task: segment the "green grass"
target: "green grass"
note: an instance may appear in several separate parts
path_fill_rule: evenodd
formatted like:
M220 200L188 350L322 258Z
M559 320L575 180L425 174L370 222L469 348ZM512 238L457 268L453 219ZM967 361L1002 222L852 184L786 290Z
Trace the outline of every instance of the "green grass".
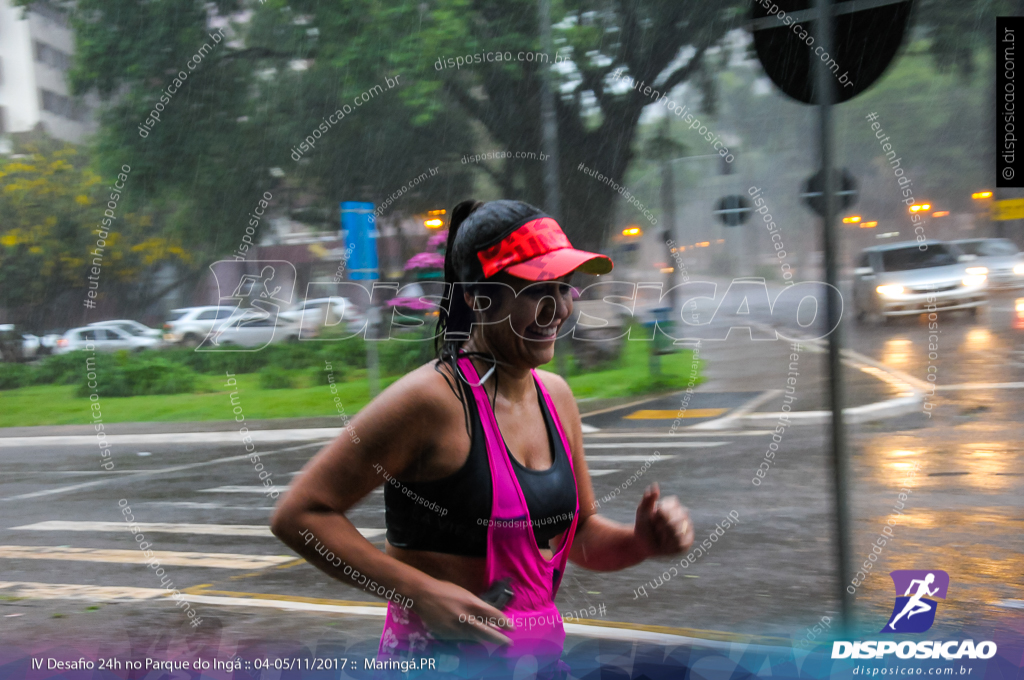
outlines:
M683 390L690 384L691 376L695 377L694 386L703 382L702 370L704 362L699 359L695 370L692 365L692 351L686 350L660 357L660 377L656 380L652 379L649 369L649 342L627 341L622 354L618 360L597 370L584 373L571 369L567 380L577 399L594 398L608 398L639 395L662 391ZM546 370L555 371L555 362L542 366Z
M691 351L685 351L661 357L661 380L651 380L648 367L649 342L626 342L623 354L619 360L592 372L581 373L572 367L568 381L577 399L618 397L685 389L691 377ZM103 397L99 400L103 423L136 422L183 422L217 420L229 420L233 417L228 388L223 377L202 375L197 382L196 393L125 397ZM310 370L288 371L296 387L289 389L263 389L259 373L237 374L237 388L246 420L338 415L328 386L314 386ZM42 385L0 391L0 427L83 424L92 423L89 398L75 396L75 385ZM337 383L338 395L347 415L351 416L370 400L365 370L352 370L351 379ZM701 384L703 362L698 360L694 385ZM380 381L385 388L398 378L391 376ZM541 368L555 371L553 362Z

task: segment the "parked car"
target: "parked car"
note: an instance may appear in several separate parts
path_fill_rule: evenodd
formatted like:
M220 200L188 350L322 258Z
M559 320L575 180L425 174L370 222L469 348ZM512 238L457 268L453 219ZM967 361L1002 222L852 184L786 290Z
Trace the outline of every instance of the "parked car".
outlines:
M26 361L50 354L53 352L60 335L48 334L40 336L25 332L16 324L0 324L0 360L9 362Z
M78 350L86 349L89 345L96 351L113 351L122 350L137 351L149 348L155 348L161 343L160 339L149 336L134 336L116 327L88 326L68 330L58 342L54 353L63 354Z
M976 266L952 244L930 240L922 250L917 242L903 242L871 247L861 252L854 271L854 309L857 321L862 321L871 316L887 319L893 317L914 315L933 310L939 311L968 310L974 315L988 300L986 289L987 269L982 266Z
M134 336L145 337L153 337L160 338L163 332L157 329L150 328L139 322L132 320L111 320L91 323L87 326L96 326L115 327L125 331Z
M213 328L217 321L229 318L238 311L236 307L220 306L200 306L172 310L163 328L163 340L169 343L181 344L186 347L196 347L204 340Z
M1015 243L1006 238L961 239L953 242L966 256L973 257L972 264L986 267L988 271L988 288L993 289L1015 289L1024 288L1024 253L1021 253Z
M360 328L366 323L366 314L355 306L349 298L341 297L306 299L292 309L279 314L280 318L300 324L303 330L303 337L315 337L321 328L327 325L337 325L343 318L347 324L346 328L356 327Z
M245 309L230 317L226 321L219 323L207 339L202 342L201 349L208 350L233 346L252 348L260 348L275 342L292 342L298 340L300 326L298 322L269 314L265 311L257 309Z

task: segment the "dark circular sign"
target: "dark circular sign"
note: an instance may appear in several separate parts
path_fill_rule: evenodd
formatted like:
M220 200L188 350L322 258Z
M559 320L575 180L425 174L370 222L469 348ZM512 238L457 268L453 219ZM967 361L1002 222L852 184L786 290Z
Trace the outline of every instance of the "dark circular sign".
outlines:
M752 211L752 205L749 199L742 195L730 195L718 200L717 209L713 212L720 217L725 226L738 226L746 222Z
M844 169L833 169L833 189L836 198L835 203L836 210L843 210L851 206L856 202L858 195L858 186L856 180ZM824 189L824 172L820 169L816 174L808 178L805 182L802 197L807 205L818 215L823 216L825 208L823 195Z
M835 103L847 101L868 88L882 75L898 51L908 27L913 0L851 0L834 3L833 16L834 35L832 53L828 54L816 43L815 26L817 13L814 0L753 0L752 25L756 52L768 77L787 95L803 103L816 104L816 89L813 65L817 59L832 72L836 83L834 89Z

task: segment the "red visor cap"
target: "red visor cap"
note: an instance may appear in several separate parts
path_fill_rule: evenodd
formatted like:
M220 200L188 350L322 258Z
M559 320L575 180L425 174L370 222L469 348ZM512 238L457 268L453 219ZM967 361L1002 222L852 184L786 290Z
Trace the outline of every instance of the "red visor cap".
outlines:
M498 243L477 253L485 277L488 278L501 271L522 279L533 281L545 281L557 279L577 270L591 274L606 274L612 270L614 263L605 255L574 249L559 225L553 218L544 216L528 221Z

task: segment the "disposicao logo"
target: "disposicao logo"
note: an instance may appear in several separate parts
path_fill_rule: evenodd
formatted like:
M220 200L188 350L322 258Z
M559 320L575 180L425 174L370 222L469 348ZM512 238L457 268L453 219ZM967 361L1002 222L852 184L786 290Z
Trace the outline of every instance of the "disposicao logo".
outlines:
M930 629L934 622L939 602L931 598L946 598L949 585L949 574L941 570L898 570L890 573L896 592L896 598L892 614L880 633L921 633ZM955 641L884 641L834 641L831 658L880 659L891 653L902 659L988 659L995 655L997 647L995 642L986 641L975 644L973 640Z
M949 584L949 576L947 572L939 570L900 570L889 573L894 583L897 595L892 615L887 623L880 632L891 633L921 633L926 631L933 625L938 605L936 601L927 597L946 598Z

